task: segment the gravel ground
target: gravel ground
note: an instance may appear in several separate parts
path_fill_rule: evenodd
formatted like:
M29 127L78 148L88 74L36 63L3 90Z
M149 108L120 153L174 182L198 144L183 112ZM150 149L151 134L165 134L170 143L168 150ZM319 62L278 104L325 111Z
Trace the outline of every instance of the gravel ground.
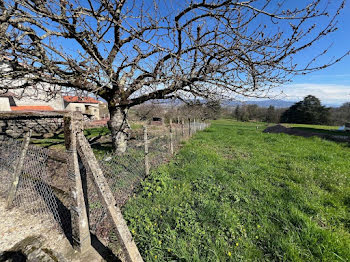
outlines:
M0 201L0 254L7 251L27 247L21 247L19 243L24 243L23 240L28 239L35 239L39 241L30 241L33 246L35 242L35 248L42 250L49 250L60 258L59 261L64 261L68 259L67 261L80 261L75 259L76 253L64 235L56 229L54 225L48 220L43 220L33 215L26 213L19 209L15 208L8 210L5 207L5 201L1 198ZM28 240L25 244L28 245Z

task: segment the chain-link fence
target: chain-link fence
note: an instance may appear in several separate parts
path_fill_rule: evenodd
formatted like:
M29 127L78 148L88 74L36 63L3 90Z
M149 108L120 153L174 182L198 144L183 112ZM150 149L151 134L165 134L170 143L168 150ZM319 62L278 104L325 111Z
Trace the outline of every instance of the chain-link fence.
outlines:
M0 186L0 196L5 199L9 197L12 184L15 183L18 185L14 188L14 197L11 202L11 206L22 209L26 212L39 215L39 218L50 219L57 222L58 226L62 224L61 218L59 212L58 200L53 191L50 185L51 183L48 173L47 161L48 157L48 150L40 147L29 145L24 155L23 164L22 168L19 167L21 155L24 149L23 144L20 140L7 139L0 141L0 177L1 181ZM16 181L16 173L18 173L18 178Z
M113 193L118 206L122 206L134 192L147 175L147 165L151 170L170 160L173 154L181 147L181 143L197 132L207 127L208 123L195 123L191 122L186 124L178 123L174 123L170 126L159 125L147 126L147 130L138 130L131 133L128 143L128 149L124 154L108 153L99 156L99 162L104 174ZM107 217L106 210L98 196L96 189L88 175L88 189L90 228L97 236L107 240L109 243L113 243L115 231L110 228L111 224Z
M54 153L50 150L32 145L30 145L25 149L25 139L5 139L0 142L0 195L6 202L11 190L11 186L16 179L16 173L18 173L18 180L12 205L34 214L43 219L50 219L71 240L72 235L71 212L72 195L70 190L75 182L68 175L66 157L64 152ZM149 173L149 169L153 169L170 160L172 156L180 147L182 142L198 131L203 129L208 125L204 123L174 123L169 126L148 126L146 130L140 129L133 131L129 138L127 151L121 154L111 153L99 154L98 158L100 166L111 190L118 206L122 206L135 191ZM90 230L103 240L107 241L112 249L118 248L116 241L116 231L113 227L113 223L109 219L105 208L92 179L82 164L80 170L82 176L86 178L86 183L82 183L87 196L86 200L88 211ZM23 167L18 171L20 160L24 151Z

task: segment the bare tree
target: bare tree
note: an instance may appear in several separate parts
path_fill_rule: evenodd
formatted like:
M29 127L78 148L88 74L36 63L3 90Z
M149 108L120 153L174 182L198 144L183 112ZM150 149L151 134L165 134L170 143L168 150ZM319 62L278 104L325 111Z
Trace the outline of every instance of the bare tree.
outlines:
M253 96L258 97L264 95L266 91L289 80L292 75L312 72L329 66L339 61L342 57L331 59L327 63L318 64L318 58L326 54L328 48L321 50L317 56L303 64L297 65L293 59L295 55L309 48L326 36L336 30L336 19L345 3L341 0L334 13L328 14L328 0L311 0L298 3L299 7L287 10L284 6L285 1L261 0L193 0L189 1L125 0L89 0L85 1L63 0L0 0L0 54L10 59L11 71L1 72L1 79L25 79L19 82L22 87L32 86L43 82L67 88L73 88L93 93L107 101L111 118L109 124L112 134L114 147L119 151L125 151L128 125L127 118L129 108L148 100L157 99L202 97L206 98L229 97L236 95ZM10 89L11 85L2 83L0 89Z

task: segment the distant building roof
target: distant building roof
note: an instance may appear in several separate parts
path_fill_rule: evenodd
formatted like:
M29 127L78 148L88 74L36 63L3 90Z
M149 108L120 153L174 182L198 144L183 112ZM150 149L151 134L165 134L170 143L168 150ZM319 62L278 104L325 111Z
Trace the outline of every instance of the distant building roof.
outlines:
M91 97L87 97L71 96L63 96L63 98L65 102L74 103L97 103L98 105L99 101Z
M50 106L11 106L11 110L14 111L54 111L54 109Z

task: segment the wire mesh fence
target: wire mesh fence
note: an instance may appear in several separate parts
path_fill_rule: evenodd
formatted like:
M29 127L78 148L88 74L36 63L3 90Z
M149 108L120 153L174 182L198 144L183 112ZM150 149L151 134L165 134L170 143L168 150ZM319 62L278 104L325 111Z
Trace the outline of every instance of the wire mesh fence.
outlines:
M31 145L29 145L24 158L24 164L22 170L20 170L15 196L12 202L13 207L22 209L26 212L38 215L41 218L54 220L59 226L61 223L61 218L59 212L59 208L56 197L50 185L51 183L48 173L47 166L48 150ZM18 140L9 139L0 141L0 177L1 181L0 186L0 196L7 199L11 185L14 181L14 175L18 166L21 153L23 149L22 142Z
M199 130L208 127L206 123L175 123L170 126L148 126L145 137L145 131L141 129L133 131L129 138L127 151L123 153L115 153L97 154L100 166L111 190L118 206L123 206L136 190L148 174L147 168L153 169L170 160L173 154L181 147L181 143ZM72 195L70 191L73 185L66 168L61 167L67 164L63 159L58 165L56 160L52 160L50 150L32 145L29 145L24 158L24 164L19 176L19 181L13 201L13 205L44 219L50 219L69 239L72 235L71 212ZM87 181L83 185L87 197L86 202L88 211L90 231L98 237L112 245L112 249L118 248L116 241L117 232L110 221L105 208L88 170L81 166L80 171ZM9 193L23 148L23 140L6 139L0 142L0 197L6 199Z
M146 167L148 160L148 166L152 169L170 160L173 154L181 147L181 143L192 135L208 126L208 123L191 123L186 126L180 123L176 123L171 126L147 126L147 135L146 137L143 130L133 131L128 142L128 150L124 153L108 153L99 156L99 162L104 174L113 193L118 206L123 206L145 178L147 174ZM108 219L106 210L99 199L98 194L88 175L88 189L90 229L93 232L99 237L106 239L108 242L113 243L115 231L110 228L111 224ZM147 143L147 149L144 147Z

